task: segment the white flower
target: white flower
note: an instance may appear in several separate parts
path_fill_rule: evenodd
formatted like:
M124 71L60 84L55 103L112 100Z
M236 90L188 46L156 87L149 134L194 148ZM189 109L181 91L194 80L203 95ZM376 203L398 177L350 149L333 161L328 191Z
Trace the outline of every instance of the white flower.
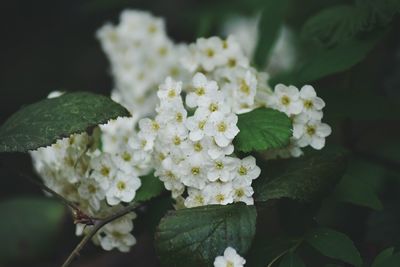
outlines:
M232 183L227 182L229 183L211 183L206 186L203 190L203 193L207 202L207 204L214 204L225 205L229 204L233 202L233 192Z
M254 157L253 156L249 156L247 157L242 159L238 162L236 170L237 174L237 179L240 179L247 182L249 184L251 184L252 180L258 178L261 172L261 169L256 165L256 161Z
M100 201L104 199L105 197L105 193L104 191L96 180L91 178L87 178L82 180L78 188L78 192L80 196L82 199L86 199L88 200L91 207L97 212L100 208Z
M223 46L222 40L218 37L211 37L207 39L205 38L201 38L197 39L196 46L198 50L197 59L200 65L204 70L208 71L212 71L216 67L225 64L226 60L222 52Z
M218 91L212 96L208 97L199 99L198 104L199 108L195 111L197 112L209 115L210 114L217 112L224 113L230 113L231 108L230 107L226 101L224 93L220 91Z
M192 81L193 85L193 92L189 93L186 98L186 105L191 108L193 108L199 105L199 102L204 102L204 100L202 99L208 98L212 98L216 93L218 89L218 84L214 81L208 81L205 75L201 73L196 73L194 76Z
M226 155L230 155L232 154L234 150L234 146L231 144L225 147L220 147L216 142L214 138L210 137L204 137L206 138L202 139L206 141L208 145L207 144L208 149L207 152L210 157L215 160L216 159Z
M133 227L132 221L128 219L128 220L123 217L119 220L114 221L105 225L100 231L106 234L102 237L100 237L100 244L104 250L108 251L116 248L122 252L128 252L132 246L136 243L136 239L130 232L132 231Z
M197 109L195 113L195 114L187 119L186 122L186 126L190 132L189 133L189 139L193 141L197 141L201 140L204 136L204 128L208 118L208 114L203 112L197 112Z
M272 106L276 108L278 110L287 114L288 116L300 114L302 112L303 108L303 104L301 100L300 99L300 95L298 89L294 86L286 86L282 84L277 84L274 90L274 94Z
M201 155L193 155L180 163L180 174L183 185L184 183L186 186L193 187L198 189L202 189L205 187L207 180L207 169L205 166L206 162L205 158Z
M184 203L185 207L189 208L201 206L206 205L205 198L205 197L202 191L197 189L191 188L189 188L188 191L188 196L185 200Z
M235 158L229 157L221 157L209 162L207 165L208 170L207 177L209 181L214 182L218 180L224 182L228 182L232 180L235 176L235 169L237 161L236 162Z
M245 56L239 43L233 35L229 35L227 39L223 41L223 53L225 58L227 58L226 63L227 67L232 68L234 68L238 66L247 67L249 66L249 59Z
M322 111L323 107L324 109L325 103L321 98L317 97L317 95L313 87L309 85L306 85L301 88L300 93L300 98L303 102L303 112L308 115L311 119L319 120L321 119L323 115Z
M117 171L118 169L114 163L110 154L106 153L102 153L98 155L94 154L94 158L91 158L90 165L92 167L92 171L89 175L94 178L104 190L107 190L110 185L114 179Z
M167 77L164 83L159 86L159 91L158 89L157 96L161 99L163 104L164 103L174 104L174 101L179 100L181 99L180 95L182 88L182 82L178 81L178 82L174 81L171 77Z
M135 176L130 176L123 172L118 172L115 179L110 187L106 193L107 203L111 205L116 205L121 202L131 202L134 198L136 194L137 189L141 186L141 182L139 178Z
M252 187L248 182L246 179L242 179L238 178L233 181L233 194L234 202L243 202L247 204L248 205L253 205L254 201L252 197L254 191Z
M239 255L234 248L230 247L227 247L224 252L224 254L225 255L216 257L214 263L214 267L243 267L246 262L246 260Z
M240 131L236 125L238 118L235 114L229 113L231 114L224 114L220 112L215 112L211 114L205 126L205 134L214 138L218 146L225 147L229 145L234 138Z
M303 116L297 116L297 119L294 120L293 131L293 137L297 139L297 143L300 147L304 147L309 145L315 149L320 150L325 146L325 138L331 134L331 127L328 125L318 120L308 119Z

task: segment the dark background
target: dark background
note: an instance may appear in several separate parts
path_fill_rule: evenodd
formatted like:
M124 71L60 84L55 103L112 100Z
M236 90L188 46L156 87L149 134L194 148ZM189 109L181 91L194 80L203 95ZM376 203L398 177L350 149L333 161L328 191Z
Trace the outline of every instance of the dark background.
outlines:
M202 1L189 0L157 1L100 0L84 1L63 0L21 1L3 1L0 5L0 124L22 106L45 98L50 91L59 89L71 91L83 90L109 95L113 83L108 72L109 65L107 59L95 37L95 31L107 21L118 22L119 13L124 9L131 8L146 10L165 18L168 33L176 41L191 42L199 35L216 33L218 22L233 12L239 14L250 14L256 11L251 1ZM361 166L355 172L374 186L385 207L382 211L373 211L365 207L333 202L325 203L327 208L318 215L321 221L347 233L359 247L363 256L370 260L383 248L390 245L400 245L400 216L399 212L400 194L400 120L400 22L397 16L387 29L388 33L368 55L363 61L347 71L324 78L314 83L318 93L327 102L326 121L333 127L333 135L328 138L329 143L338 144L351 151L354 162L361 162ZM152 232L144 226L155 227L160 216L170 204L166 198L159 198L149 205L160 212L152 217L143 210L141 218L135 225L135 235L138 239L138 245L134 246L130 254L122 254L114 251L107 253L93 246L86 248L76 266L155 266L157 262L152 246ZM17 154L2 154L0 158L0 202L13 197L28 196L43 197L41 190L19 174L31 172L30 156ZM3 266L58 266L79 240L73 235L74 227L67 213L58 232L56 243L48 252L29 262L24 261L23 245L20 259L16 263ZM291 19L300 21L320 8L336 3L347 3L352 1L311 1L297 2L296 17ZM9 228L11 223L0 213L0 227Z

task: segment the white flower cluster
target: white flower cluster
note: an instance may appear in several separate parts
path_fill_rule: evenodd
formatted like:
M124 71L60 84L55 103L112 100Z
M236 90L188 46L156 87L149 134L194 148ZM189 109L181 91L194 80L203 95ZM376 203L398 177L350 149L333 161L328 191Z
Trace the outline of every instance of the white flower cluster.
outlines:
M243 267L246 262L246 260L237 253L235 249L231 247L227 247L224 252L224 256L217 256L215 259L214 263L214 267Z
M149 114L153 114L156 103L155 93L159 84L168 76L179 78L185 75L177 60L186 48L183 46L174 44L168 37L166 33L164 20L153 16L147 12L132 10L126 10L121 13L119 25L115 26L111 24L107 24L98 30L97 37L101 42L103 49L107 55L111 63L111 69L115 85L112 95L113 99L128 108L136 119Z
M224 205L234 202L242 201L248 204L253 204L251 181L260 176L260 169L256 166L255 159L250 156L241 160L233 155L234 148L231 142L239 131L236 125L238 119L236 114L232 112L231 108L223 91L219 90L217 82L210 80L202 73L195 73L191 85L194 91L186 95L186 104L195 110L193 116L188 116L181 96L182 82L178 82L169 77L160 86L157 95L160 101L157 111L157 115L154 120L142 119L139 123L141 141L142 147L146 150L153 150L154 155L155 173L165 185L166 189L172 191L172 196L176 199L181 199L186 207L192 207L210 204L220 204Z
M125 143L117 140L120 146L113 147L114 152L100 151L95 133L92 137L85 133L81 134L76 134L61 140L49 147L41 148L31 153L35 170L42 177L44 184L73 203L77 203L80 209L90 216L97 218L106 216L118 209L123 207L121 203L128 203L133 201L137 190L141 185L139 177L148 173L151 169L149 165L151 159L150 155L146 155L132 147L131 140L135 138L132 128L128 138ZM122 251L126 251L136 242L131 233L133 226L132 221L136 214L131 213L109 224L100 230L96 238L97 242L106 250L117 248ZM83 234L83 225L77 224L77 234ZM120 124L127 118L119 118L114 124ZM124 136L118 137L124 139Z
M325 103L322 99L318 97L313 87L309 85L303 86L300 90L294 86L286 86L282 84L276 85L273 93L267 100L267 105L282 112L283 112L291 118L293 123L293 134L289 146L284 149L269 151L268 153L270 158L279 157L285 158L292 157L300 157L303 153L301 148L308 146L318 150L322 149L325 145L325 138L331 134L331 129L329 125L321 122L323 115L323 108L325 107Z

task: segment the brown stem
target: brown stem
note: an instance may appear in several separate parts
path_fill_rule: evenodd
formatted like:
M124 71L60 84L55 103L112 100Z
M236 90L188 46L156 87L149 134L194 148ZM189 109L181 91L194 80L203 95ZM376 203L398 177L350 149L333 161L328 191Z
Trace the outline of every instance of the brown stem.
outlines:
M71 253L63 264L62 267L68 267L77 256L79 256L80 251L85 247L85 246L101 228L110 222L119 218L123 216L137 208L139 205L139 203L134 203L110 215L103 219L101 219L95 222L93 227L92 227L87 235L82 239Z

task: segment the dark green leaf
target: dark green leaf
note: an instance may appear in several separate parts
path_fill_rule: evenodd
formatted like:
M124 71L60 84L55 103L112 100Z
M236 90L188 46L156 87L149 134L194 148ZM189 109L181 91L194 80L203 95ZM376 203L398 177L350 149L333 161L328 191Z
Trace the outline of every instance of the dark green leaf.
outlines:
M216 256L222 255L227 246L234 247L240 255L244 255L249 248L253 239L255 231L256 213L254 206L249 206L241 204L235 204L226 206L216 205L206 206L175 211L168 214L161 220L156 235L156 248L162 262L167 266L212 266Z
M361 162L352 162L349 166L346 173L343 178L337 186L333 194L335 198L339 201L348 202L354 204L368 207L376 210L380 210L383 208L382 204L375 191L373 182L382 178L383 173L383 169L378 166L374 165L370 163L366 163L359 161Z
M285 254L282 259L279 265L279 267L305 267L305 265L301 258L296 254L292 252L288 252L290 253Z
M333 152L321 151L298 158L288 160L274 161L273 164L269 164L264 173L264 176L257 179L254 186L256 201L267 201L272 199L287 198L305 202L309 202L327 194L341 178L344 173L346 166L346 158L344 152Z
M10 199L0 203L0 212L1 216L0 225L0 235L2 240L0 247L0 263L11 262L23 262L32 263L31 261L37 260L50 253L57 243L56 237L62 226L62 222L65 212L64 207L58 202L44 198L20 198L16 199Z
M239 115L239 119L237 125L240 130L239 134L234 139L235 148L239 150L239 151L248 152L256 150L264 150L274 148L280 148L287 145L292 134L292 125L290 120L284 113L268 108L260 108L247 113Z
M289 250L295 247L300 242L297 240L286 238L262 238L262 240L257 236L247 257L246 256L247 266L258 267L264 267L280 258L280 256Z
M320 79L329 75L344 71L350 68L361 61L372 49L381 38L385 32L381 32L370 37L369 39L363 40L352 39L342 43L332 48L316 50L299 66L297 66L293 72L274 77L270 82L273 86L274 85L280 82L293 84L300 86L313 81Z
M382 261L372 267L396 267L400 266L400 253L396 253L384 259L382 259Z
M378 267L386 260L392 256L394 251L394 247L390 247L380 252L375 259L372 264L371 267Z
M91 93L83 92L68 93L56 98L48 99L29 105L23 108L10 117L0 128L0 152L25 152L53 144L56 140L64 137L68 137L72 134L87 131L99 124L106 123L108 120L117 118L119 116L129 116L129 112L124 108L107 97Z
M289 1L290 0L273 1L275 0L264 0L264 8L262 12L261 17L259 24L258 30L259 34L259 38L257 46L255 52L254 61L257 66L261 69L265 66L270 52L276 40L281 29L284 17Z
M324 255L331 258L337 259L356 266L361 266L362 260L359 252L355 246L351 239L344 234L327 228L317 228L311 232L307 235L306 240L310 245Z
M349 5L338 5L324 9L307 20L302 29L302 37L307 40L312 39L317 40L321 43L328 46L336 44L350 39L363 32L368 31L388 23L390 22L393 16L400 11L400 2L395 0L382 0L378 1L372 0L357 0L355 4Z
M141 186L137 192L134 200L140 202L149 200L159 195L164 190L164 186L162 182L156 177L152 174L151 174L144 176L140 177L141 181Z

